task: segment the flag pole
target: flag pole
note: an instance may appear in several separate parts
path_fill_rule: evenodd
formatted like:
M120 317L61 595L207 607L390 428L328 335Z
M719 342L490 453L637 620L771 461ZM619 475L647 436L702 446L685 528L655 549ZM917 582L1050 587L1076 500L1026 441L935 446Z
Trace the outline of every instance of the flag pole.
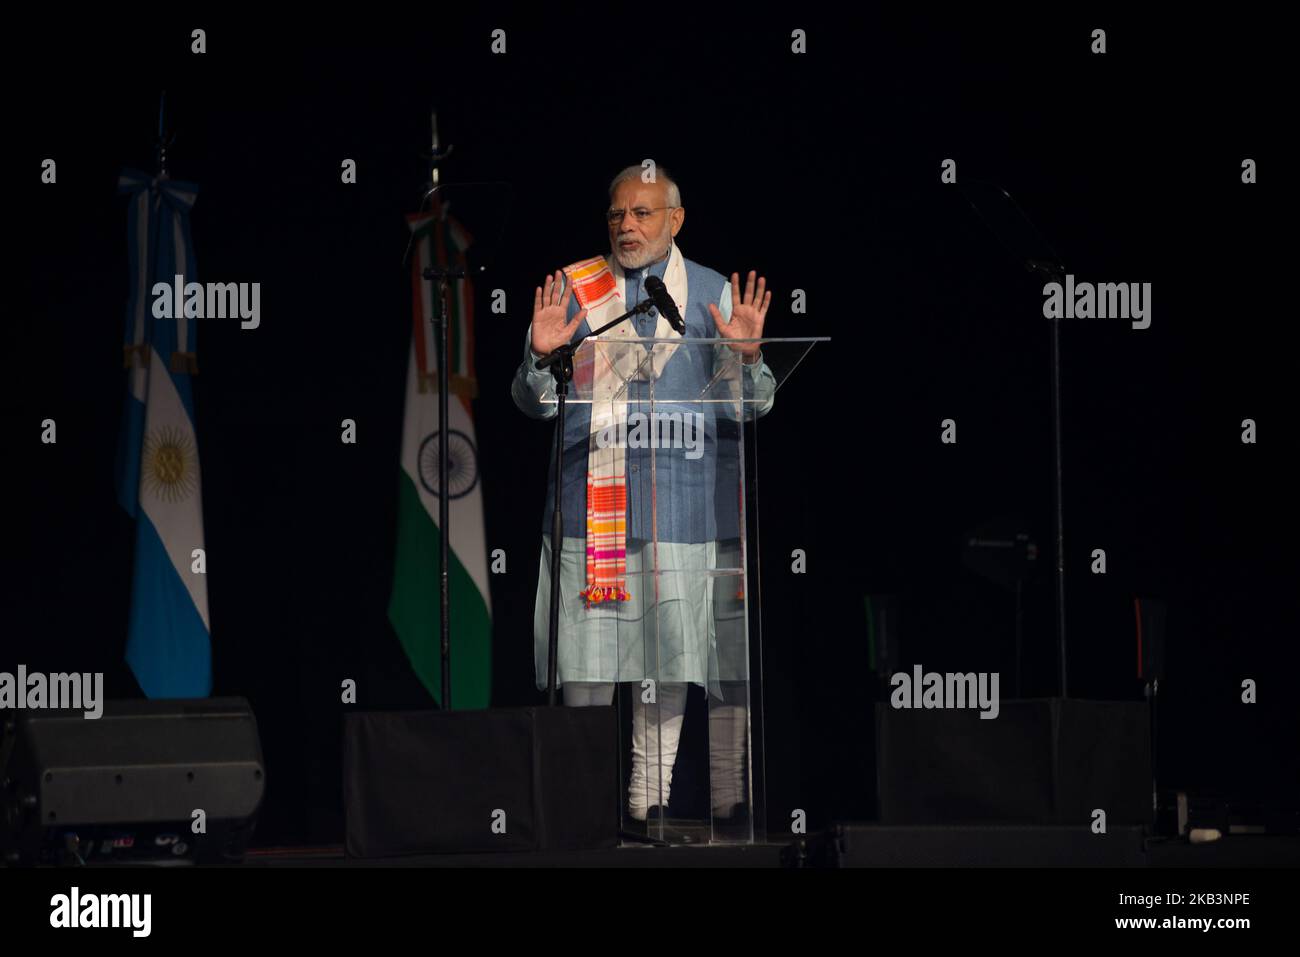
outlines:
M453 262L437 262L436 243L431 242L430 265L422 270L421 277L430 282L432 332L434 344L438 399L438 451L437 482L439 541L439 615L438 656L440 664L440 705L445 710L451 710L450 540L449 504L450 500L449 399L450 373L448 365L450 350L450 323L448 300L448 281L450 277L462 278L466 273ZM436 110L431 113L432 132L432 151L420 155L429 159L429 177L416 216L422 214L431 197L441 189L438 167L455 149L450 146L440 152ZM439 195L435 200L430 214L439 221L446 218L447 205ZM408 261L415 244L417 231L412 231L402 262ZM418 321L423 322L423 310L417 310ZM428 229L438 229L438 223L430 222Z
M157 166L157 178L162 179L168 179L167 164L167 150L173 139L166 134L165 118L166 90L161 90L160 97L158 119L158 131L155 143L155 158Z

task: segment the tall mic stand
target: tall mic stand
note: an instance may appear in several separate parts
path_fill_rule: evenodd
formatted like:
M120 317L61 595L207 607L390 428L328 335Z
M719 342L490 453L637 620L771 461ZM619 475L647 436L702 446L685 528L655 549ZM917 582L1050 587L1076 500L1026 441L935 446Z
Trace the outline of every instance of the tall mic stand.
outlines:
M558 664L558 639L560 596L560 561L563 531L562 504L562 482L567 393L573 374L573 358L576 350L588 337L597 336L631 317L644 313L655 307L655 300L647 299L629 311L573 342L558 347L536 363L539 369L550 368L555 382L557 401L557 423L555 436L553 481L554 487L550 558L551 581L549 616L547 700L548 706L555 706Z
M450 487L450 448L449 392L452 373L450 359L451 318L449 305L451 281L467 279L484 271L490 252L496 250L505 221L505 203L510 191L506 184L494 182L439 183L437 165L451 153L452 147L439 152L435 114L432 152L424 155L431 160L430 187L423 195L419 212L423 212L431 197L438 196L435 216L445 220L452 199L482 223L474 248L483 252L477 265L470 266L462 251L448 253L443 264L434 253L430 255L430 265L420 271L420 277L430 283L432 337L435 348L439 431L437 464L439 540L439 653L441 681L441 709L452 709L452 669L449 570L451 535L449 505L452 495ZM409 262L418 231L412 230L402 264Z
M1065 270L1060 257L1005 190L995 184L983 181L972 181L964 190L967 200L989 229L1028 271L1065 285ZM1061 412L1061 377L1060 316L1051 318L1050 342L1051 364L1051 403L1053 454L1053 534L1055 549L1055 581L1060 693L1062 698L1068 698L1067 642L1066 638L1063 467Z
M1050 346L1051 356L1051 406L1053 441L1053 494L1054 504L1053 519L1056 559L1055 588L1056 592L1059 675L1062 698L1068 698L1068 680L1066 638L1065 584L1065 554L1063 520L1063 467L1061 413L1060 316L1054 316L1051 320ZM1025 262L1029 270L1061 284L1063 289L1065 282L1065 270L1061 263L1031 259Z
M448 279L464 279L467 274L466 268L450 263L446 266L435 265L425 268L421 275L431 283L438 377L439 452L438 457L440 552L440 642L442 709L451 711L451 671L449 577L449 494L449 441L450 429L448 416L450 371L448 363L450 327L447 305Z

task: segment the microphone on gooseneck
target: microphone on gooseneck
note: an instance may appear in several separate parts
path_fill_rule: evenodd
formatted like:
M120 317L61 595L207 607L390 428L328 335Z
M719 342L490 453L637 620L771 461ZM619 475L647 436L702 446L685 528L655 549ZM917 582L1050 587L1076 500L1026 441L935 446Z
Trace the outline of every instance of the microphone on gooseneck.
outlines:
M667 290L663 280L655 276L647 276L645 280L645 287L656 307L668 320L673 329L680 335L684 335L686 326L673 299Z

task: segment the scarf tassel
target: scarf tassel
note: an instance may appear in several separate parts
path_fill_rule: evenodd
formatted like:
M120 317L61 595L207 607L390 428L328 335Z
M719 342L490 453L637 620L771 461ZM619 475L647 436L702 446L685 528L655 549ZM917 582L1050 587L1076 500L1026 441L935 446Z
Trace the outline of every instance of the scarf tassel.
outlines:
M602 586L593 584L589 586L580 593L588 608L595 604L607 601L629 601L630 593L623 587L615 585Z

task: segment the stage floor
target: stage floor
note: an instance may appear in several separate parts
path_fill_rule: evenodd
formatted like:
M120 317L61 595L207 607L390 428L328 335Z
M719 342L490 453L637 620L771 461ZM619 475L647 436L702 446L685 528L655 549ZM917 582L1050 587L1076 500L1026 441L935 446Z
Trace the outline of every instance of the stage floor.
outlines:
M268 867L469 867L513 867L608 868L612 867L775 868L798 865L783 860L783 856L793 853L789 844L727 845L723 844L662 847L643 844L625 844L615 848L575 851L553 851L521 853L414 855L410 856L366 859L347 857L342 847L307 849L279 848L249 851L243 866Z
M705 843L666 847L627 842L617 847L593 850L479 854L432 854L363 859L347 857L343 846L250 849L243 866L252 867L682 867L695 868L964 867L1259 868L1300 866L1300 836L1230 835L1210 844L1198 845L1146 837L1139 828L1121 828L1101 837L1076 828L1017 826L897 826L850 824L789 841L747 845Z

